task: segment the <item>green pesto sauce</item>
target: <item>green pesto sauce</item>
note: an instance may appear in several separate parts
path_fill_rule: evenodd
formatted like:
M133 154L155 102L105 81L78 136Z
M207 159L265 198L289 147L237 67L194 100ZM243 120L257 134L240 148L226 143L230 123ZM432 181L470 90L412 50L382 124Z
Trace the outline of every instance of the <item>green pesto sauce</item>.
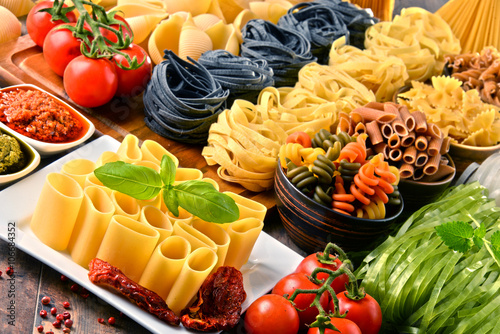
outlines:
M18 141L13 137L9 135L5 134L0 134L0 174L8 174L17 172L23 168L25 164L25 158L20 145Z

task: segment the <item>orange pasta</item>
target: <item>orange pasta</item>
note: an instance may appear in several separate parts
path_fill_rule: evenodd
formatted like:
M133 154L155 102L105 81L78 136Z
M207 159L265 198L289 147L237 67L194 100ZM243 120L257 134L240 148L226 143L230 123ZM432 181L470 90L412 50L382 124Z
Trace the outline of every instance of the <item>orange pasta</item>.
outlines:
M358 162L363 163L366 159L366 147L365 142L366 138L366 134L361 134L363 135L358 136L356 142L351 142L344 146L340 153L339 157L336 161L341 161L345 159L352 163L353 162Z

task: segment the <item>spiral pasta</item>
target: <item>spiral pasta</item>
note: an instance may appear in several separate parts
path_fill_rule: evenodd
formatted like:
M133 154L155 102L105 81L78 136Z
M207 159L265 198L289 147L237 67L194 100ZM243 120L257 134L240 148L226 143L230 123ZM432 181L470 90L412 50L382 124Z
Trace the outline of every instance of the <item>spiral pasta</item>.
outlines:
M297 166L291 162L287 162L287 168L286 175L293 185L302 192L307 193L317 184L318 180L310 170L305 166Z

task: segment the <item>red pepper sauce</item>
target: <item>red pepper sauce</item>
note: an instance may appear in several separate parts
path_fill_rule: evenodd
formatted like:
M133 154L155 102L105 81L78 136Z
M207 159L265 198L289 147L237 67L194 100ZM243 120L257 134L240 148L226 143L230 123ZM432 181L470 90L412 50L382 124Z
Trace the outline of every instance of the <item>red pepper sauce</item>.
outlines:
M63 105L46 93L37 90L23 89L15 89L2 92L0 96L0 120L15 131L30 138L49 143L60 143L69 142L74 140L81 136L84 129L83 121L78 118L74 115Z

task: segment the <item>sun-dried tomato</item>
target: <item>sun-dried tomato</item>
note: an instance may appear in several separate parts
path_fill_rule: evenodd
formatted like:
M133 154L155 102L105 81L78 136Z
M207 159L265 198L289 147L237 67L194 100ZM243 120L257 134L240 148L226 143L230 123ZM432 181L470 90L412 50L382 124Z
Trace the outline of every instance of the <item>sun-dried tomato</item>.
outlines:
M100 259L94 258L89 265L89 271L88 275L91 283L108 286L118 291L128 298L141 308L149 312L168 324L176 326L180 324L180 318L170 309L162 298L156 293L141 286L123 274L119 269Z
M228 330L232 328L239 322L242 310L241 306L247 296L243 284L243 277L240 271L232 267L226 266L222 266L214 273L209 276L205 281L198 292L197 299L192 306L185 309L181 312L181 321L184 326L188 328L200 331Z

